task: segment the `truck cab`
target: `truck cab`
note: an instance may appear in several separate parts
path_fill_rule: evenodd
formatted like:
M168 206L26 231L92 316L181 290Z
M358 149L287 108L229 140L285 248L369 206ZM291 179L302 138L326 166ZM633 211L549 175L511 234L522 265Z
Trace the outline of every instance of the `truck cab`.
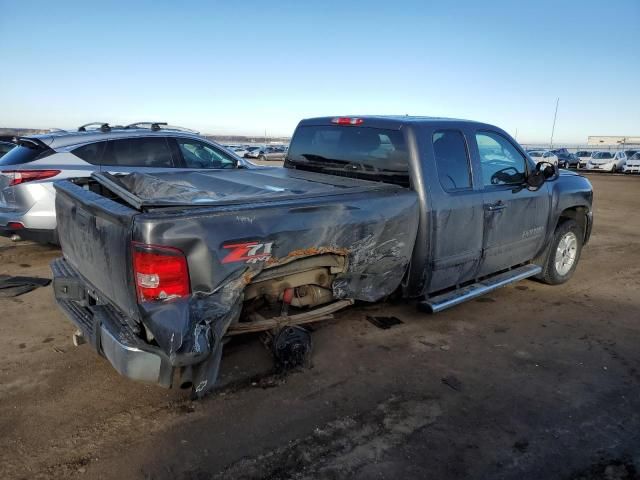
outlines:
M335 117L302 121L294 134L285 166L372 180L397 182L416 192L420 203L420 216L410 269L403 283L406 296L427 295L537 259L544 254L561 219L572 218L578 223L581 244L588 240L592 222L591 205L592 194L589 180L569 172L560 172L548 163L535 164L509 134L493 125L463 120L421 117ZM573 267L555 279L567 279L573 271ZM364 154L357 156L358 143L366 146ZM531 185L530 180L544 176L539 185ZM336 160L344 165L336 168Z

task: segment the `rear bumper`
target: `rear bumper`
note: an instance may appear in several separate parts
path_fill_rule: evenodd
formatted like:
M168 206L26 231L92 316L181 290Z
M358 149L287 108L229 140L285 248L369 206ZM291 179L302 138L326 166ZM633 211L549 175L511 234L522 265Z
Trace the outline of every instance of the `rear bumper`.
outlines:
M0 236L10 237L17 234L22 240L28 240L43 244L53 244L58 245L58 240L56 230L45 230L26 228L17 229L9 228L5 224L4 226L0 225Z
M153 383L166 387L172 387L173 367L169 358L160 348L150 345L139 337L139 326L109 305L98 305L83 280L62 257L51 262L54 292L58 304L73 324L80 330L87 341L100 354L109 360L115 370L122 375L133 380Z

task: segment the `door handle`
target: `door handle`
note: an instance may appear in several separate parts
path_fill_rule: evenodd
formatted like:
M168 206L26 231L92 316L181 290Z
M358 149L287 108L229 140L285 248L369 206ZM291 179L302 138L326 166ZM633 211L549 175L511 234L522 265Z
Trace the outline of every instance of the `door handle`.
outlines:
M501 201L495 202L497 203L487 205L487 210L490 211L499 211L504 209L508 206Z

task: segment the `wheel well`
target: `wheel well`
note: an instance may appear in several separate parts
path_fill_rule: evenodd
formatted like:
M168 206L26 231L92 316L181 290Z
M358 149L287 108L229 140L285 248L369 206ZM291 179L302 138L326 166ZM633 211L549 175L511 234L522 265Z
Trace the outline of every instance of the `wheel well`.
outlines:
M583 235L586 234L587 222L587 209L584 207L572 207L564 210L560 215L556 226L568 219L572 219L576 221L583 233Z

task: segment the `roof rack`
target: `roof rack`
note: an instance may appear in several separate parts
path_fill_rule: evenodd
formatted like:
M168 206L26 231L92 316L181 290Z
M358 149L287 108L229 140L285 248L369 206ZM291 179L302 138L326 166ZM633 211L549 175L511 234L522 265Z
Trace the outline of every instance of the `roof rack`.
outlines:
M87 127L94 125L100 125L99 130L103 132L107 132L111 131L111 128L109 124L105 122L92 122L83 125L78 128L79 133L80 132L86 132L87 130L86 126Z
M143 128L148 128L153 131L166 130L170 130L181 131L190 133L199 134L199 132L188 128L170 125L166 122L137 122L128 125L124 127L124 129Z

